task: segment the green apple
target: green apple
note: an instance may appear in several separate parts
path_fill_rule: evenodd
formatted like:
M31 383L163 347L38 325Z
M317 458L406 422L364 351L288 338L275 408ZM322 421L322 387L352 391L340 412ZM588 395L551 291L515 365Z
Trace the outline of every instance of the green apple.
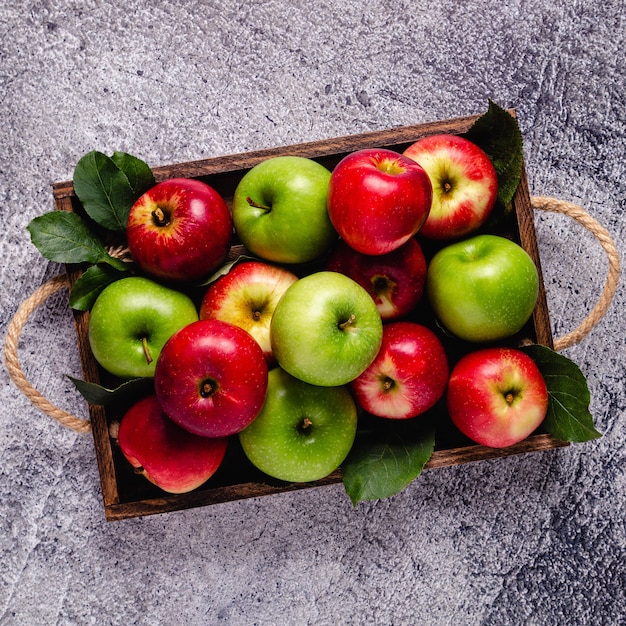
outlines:
M329 170L314 160L296 156L280 156L263 160L245 174L236 187L233 200L232 211L235 230L244 245L252 254L273 262L295 264L314 260L328 250L337 237L328 215L327 206L328 188L331 174Z
M366 290L352 279L340 273L329 271L321 271L303 277L288 288L276 306L270 327L271 346L274 356L280 366L295 377L314 385L337 386L350 382L362 373L374 360L382 342L382 321L375 302Z
M471 342L485 342L498 340L515 335L531 317L537 301L539 281L537 269L532 259L520 245L506 238L496 235L484 234L454 243L439 250L429 264L426 283L427 297L435 314L443 326L455 336Z
M90 312L88 334L89 341L95 360L106 370L119 378L154 377L156 362L164 344L175 332L198 319L197 310L192 300L185 294L144 277L132 276L117 281L107 286L98 296Z
M293 377L278 366L269 373L268 389L264 407L254 421L238 435L244 452L253 465L269 476L289 482L308 482L322 479L337 469L346 457L354 442L357 425L357 412L355 403L347 387L323 387L311 385Z

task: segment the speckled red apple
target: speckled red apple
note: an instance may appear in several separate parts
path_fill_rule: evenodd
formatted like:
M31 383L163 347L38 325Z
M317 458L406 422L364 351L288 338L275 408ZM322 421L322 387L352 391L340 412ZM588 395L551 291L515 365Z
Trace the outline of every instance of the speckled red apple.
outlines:
M167 492L177 494L189 492L199 487L215 473L223 461L227 447L227 438L215 438L211 439L194 435L183 429L170 420L163 412L156 396L151 395L135 403L124 415L119 425L118 442L123 455L136 470L151 482Z
M185 178L174 178L160 182L145 193L135 202L130 211L126 231L128 246L133 258L143 271L155 277L169 281L193 281L204 278L224 260L229 250L233 231L233 222L228 206L217 191L202 181Z
M423 294L427 268L426 261L420 245L415 238L411 238L404 244L390 253L373 256L359 253L342 241L335 247L326 265L327 270L339 272L353 279L369 293L375 302L382 319L386 321L395 320L407 314L419 303Z
M250 333L261 347L269 365L274 363L270 337L270 324L276 305L288 287L299 279L295 274L279 266L257 261L245 261L237 265L211 285L203 297L200 309L200 319L216 319L235 324Z
M498 187L496 171L487 154L477 145L463 137L451 134L437 134L422 138L407 148L403 154L421 165L427 172L433 187L433 198L430 212L420 231L421 236L436 239L453 239L468 235L483 225L491 213L496 202Z
M493 347L474 351L461 358L454 367L451 373L446 397L449 414L454 424L471 440L485 446L497 448L507 447L521 441L530 435L543 421L547 412L549 399L546 384L535 362L527 355L519 350L505 347Z
M383 328L383 339L381 347L374 361L351 385L358 405L371 414L388 419L406 419L416 417L434 406L442 397L445 391L449 372L448 360L443 346L435 333L423 325L411 322L401 321L387 324Z
M357 150L343 158L336 166L331 175L328 194L328 214L333 225L339 234L349 246L362 253L372 255L385 254L399 247L417 233L424 223L429 212L432 199L432 186L426 171L413 160L389 149L378 148Z
M173 335L163 347L156 365L154 382L156 394L165 413L177 424L195 434L207 437L224 437L238 432L251 423L261 410L267 392L268 367L260 346L248 332L232 324L219 320L200 320L185 327Z

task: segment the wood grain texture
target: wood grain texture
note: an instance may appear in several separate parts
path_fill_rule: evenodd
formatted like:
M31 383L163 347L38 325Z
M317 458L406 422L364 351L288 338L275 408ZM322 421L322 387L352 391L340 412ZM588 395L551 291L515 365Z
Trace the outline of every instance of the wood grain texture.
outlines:
M133 475L110 435L110 425L121 417L121 413L98 407L89 407L106 518L111 521L178 510L230 501L334 484L342 481L339 470L322 480L305 484L267 484L258 473L251 479L244 476L212 478L204 487L188 494L169 495L148 484L145 479ZM175 177L201 178L219 191L230 206L235 188L242 175L252 167L267 158L284 155L296 155L315 159L330 169L351 151L371 147L382 147L400 151L421 137L442 132L459 134L467 131L478 116L472 116L448 120L262 150L152 168L157 181ZM540 343L552 347L551 325L547 306L525 169L521 181L512 203L513 213L510 236L519 241L536 263L540 274L540 292L534 317L524 330L522 340ZM461 445L437 449L424 469L434 469L464 463L552 449L568 445L540 432L514 446L498 450L476 445ZM74 311L79 351L85 380L99 382L102 373L94 359L88 343L88 313ZM79 210L71 180L52 185L56 208L60 210ZM68 267L71 284L80 276L81 268ZM233 467L240 466L241 459L235 459Z
M536 306L533 315L533 324L536 334L536 341L553 349L553 339L544 283L534 222L534 218L527 181L526 171L524 166L521 180L513 201L514 207L514 212L517 222L519 233L520 243L532 258L538 270L539 280L539 291Z

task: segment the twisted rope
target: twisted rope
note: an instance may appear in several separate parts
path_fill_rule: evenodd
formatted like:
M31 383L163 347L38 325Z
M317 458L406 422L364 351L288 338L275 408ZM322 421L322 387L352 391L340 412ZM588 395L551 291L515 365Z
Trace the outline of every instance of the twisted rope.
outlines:
M84 433L91 431L91 422L78 418L54 405L29 383L21 367L18 358L18 344L21 333L31 314L50 297L61 289L69 286L67 276L63 274L55 277L42 285L20 305L9 325L6 337L4 350L6 367L11 378L21 392L41 411L76 432ZM577 328L554 342L554 348L558 351L580 342L593 328L605 314L614 296L620 277L620 264L619 255L612 239L607 230L589 215L578 205L548 197L537 196L531 198L531 204L534 209L564 214L576 220L591 232L598 240L606 253L609 263L609 268L606 283L598 301L591 311Z
M607 278L602 292L596 304L576 329L554 341L554 349L559 351L578 343L589 333L604 315L610 305L616 291L619 281L621 272L619 255L615 245L608 231L579 206L575 204L549 197L535 196L531 198L531 206L535 209L562 214L573 218L593 234L602 246L606 254L609 264Z
M67 276L63 274L55 277L42 285L28 298L20 305L9 325L5 341L5 362L7 370L11 378L18 388L31 402L38 409L74 431L83 433L91 431L91 425L89 421L78 418L54 405L41 394L27 379L20 365L18 357L18 343L22 331L31 314L50 297L61 289L68 286Z

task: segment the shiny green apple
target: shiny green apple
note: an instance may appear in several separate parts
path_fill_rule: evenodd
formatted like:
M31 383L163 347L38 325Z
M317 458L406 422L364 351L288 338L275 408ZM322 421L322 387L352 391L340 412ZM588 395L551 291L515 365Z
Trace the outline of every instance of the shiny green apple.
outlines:
M336 470L346 457L354 442L357 425L357 412L355 403L347 387L322 387L308 384L293 377L278 366L270 371L266 399L262 411L249 426L238 434L244 452L253 465L269 476L289 482L308 482L322 479Z
M328 188L331 174L329 170L314 160L297 156L280 156L267 159L259 163L245 174L236 187L233 200L232 211L236 233L249 251L263 259L279 263L296 264L314 260L326 252L338 237L328 217L327 204Z
M303 277L293 284L286 290L276 306L270 326L271 345L274 356L280 366L295 377L314 385L337 386L350 382L362 373L374 360L382 341L382 321L375 302L366 290L352 279L340 273L329 271L321 271Z
M427 297L436 316L443 326L456 337L472 342L489 342L509 337L520 331L532 315L537 301L539 282L538 271L533 260L520 245L502 236L483 234L456 242L441 249L434 255L428 267L426 283Z
M99 294L89 315L88 339L96 361L106 370L116 376L123 378L154 377L156 362L164 344L175 332L198 319L197 310L192 300L185 294L144 277L132 276L117 281L109 285Z

